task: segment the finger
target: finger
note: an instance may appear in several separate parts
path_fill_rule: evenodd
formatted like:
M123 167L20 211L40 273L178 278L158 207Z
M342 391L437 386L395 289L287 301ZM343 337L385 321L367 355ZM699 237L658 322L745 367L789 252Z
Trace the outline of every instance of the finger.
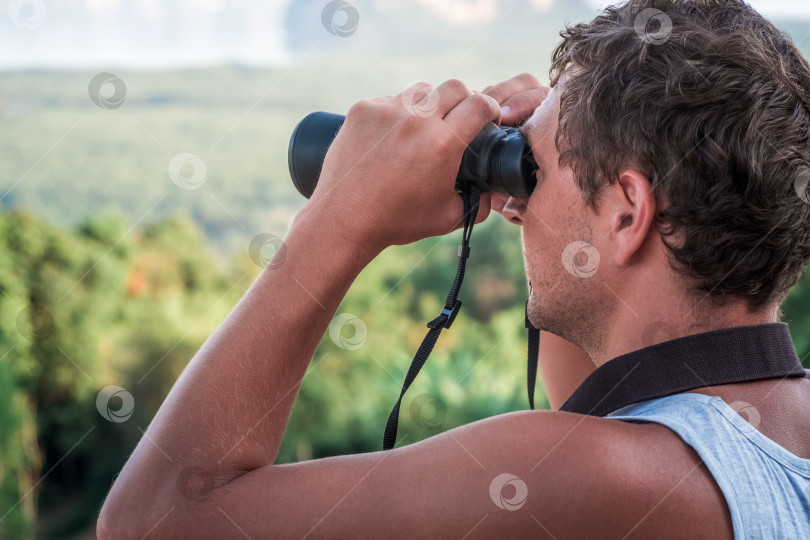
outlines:
M491 200L492 192L485 192L480 195L480 199L479 206L475 221L475 225L481 223L487 219L490 213L491 209Z
M465 222L464 204L460 194L453 201L449 211L452 221L452 231L457 230L463 227ZM474 224L480 224L487 219L490 213L492 192L484 192L480 194L479 204Z
M501 121L502 125L514 126L532 116L534 112L542 103L548 94L548 89L544 88L538 88L520 92L508 98L501 104L502 116Z
M406 110L411 114L421 116L428 116L432 115L434 111L429 107L426 108L424 105L420 105L434 90L433 86L428 83L422 81L418 81L410 85L404 90L398 96Z
M420 104L425 108L433 107L435 114L443 118L455 107L463 100L469 96L475 95L464 83L457 79L452 79L442 83L437 87L435 95L428 95Z
M482 92L492 97L497 100L499 104L503 103L510 97L522 91L539 88L543 86L534 76L528 73L523 73L508 80L493 86Z
M500 119L500 107L494 99L484 94L472 94L464 99L447 114L444 118L445 123L465 145L468 145L488 122L498 123Z
M495 192L491 194L491 204L490 202L491 209L499 213L502 213L504 206L510 196Z

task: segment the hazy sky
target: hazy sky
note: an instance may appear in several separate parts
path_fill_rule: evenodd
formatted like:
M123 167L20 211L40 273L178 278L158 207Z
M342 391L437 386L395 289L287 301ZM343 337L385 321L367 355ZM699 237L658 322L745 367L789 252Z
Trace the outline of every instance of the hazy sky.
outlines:
M284 18L291 0L7 0L7 13L0 12L0 69L36 67L65 67L94 69L101 66L148 67L194 66L233 61L250 64L278 64L291 60L285 46ZM449 25L495 25L505 9L521 1L541 12L549 8L555 0L373 0L379 9L385 10L387 6L412 4L416 9L429 12ZM766 16L776 19L810 19L810 0L748 0ZM601 0L586 0L596 9L608 3Z
M810 0L748 0L748 4L752 6L765 16L772 17L810 18ZM596 7L601 7L615 2L598 0L588 0L590 4Z

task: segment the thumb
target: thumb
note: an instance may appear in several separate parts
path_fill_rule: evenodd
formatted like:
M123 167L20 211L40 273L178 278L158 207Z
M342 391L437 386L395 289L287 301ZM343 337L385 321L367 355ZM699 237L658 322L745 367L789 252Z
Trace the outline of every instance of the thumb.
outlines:
M486 220L490 213L491 209L491 204L492 192L488 192L481 193L480 198L479 206L475 221L476 224L480 223Z
M508 125L513 126L522 121L527 119L532 116L537 107L539 107L546 96L548 92L543 89L532 89L521 92L510 97L502 103L501 108L502 125Z
M452 217L453 222L451 228L447 233L464 228L465 221L464 204L461 192L457 192L458 196L453 202L447 214ZM485 221L489 215L491 210L491 203L492 193L488 191L480 194L480 197L475 220L475 224Z

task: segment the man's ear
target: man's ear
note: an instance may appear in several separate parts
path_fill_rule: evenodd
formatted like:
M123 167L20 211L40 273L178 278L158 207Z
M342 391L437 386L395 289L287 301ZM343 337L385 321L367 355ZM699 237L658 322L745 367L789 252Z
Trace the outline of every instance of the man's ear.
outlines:
M625 266L640 249L643 244L654 221L654 216L656 212L656 200L651 188L651 183L645 175L637 171L628 169L621 173L618 180L611 188L613 192L611 198L612 202L609 226L614 245L614 259L617 265Z

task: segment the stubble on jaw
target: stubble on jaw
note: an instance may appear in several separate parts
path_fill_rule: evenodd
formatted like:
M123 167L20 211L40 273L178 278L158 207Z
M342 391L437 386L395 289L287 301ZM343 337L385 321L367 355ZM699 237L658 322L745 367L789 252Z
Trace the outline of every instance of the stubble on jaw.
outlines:
M568 242L583 241L593 245L594 235L591 225L580 217L571 215L566 221L566 231L555 237L558 243L545 253L532 252L524 253L524 262L537 273L538 268L541 275L529 276L532 281L532 290L529 298L528 311L529 319L536 328L555 334L577 345L591 354L601 351L605 344L612 312L615 308L606 294L611 294L601 281L599 269L591 277L577 277L566 270L562 262L562 253Z

